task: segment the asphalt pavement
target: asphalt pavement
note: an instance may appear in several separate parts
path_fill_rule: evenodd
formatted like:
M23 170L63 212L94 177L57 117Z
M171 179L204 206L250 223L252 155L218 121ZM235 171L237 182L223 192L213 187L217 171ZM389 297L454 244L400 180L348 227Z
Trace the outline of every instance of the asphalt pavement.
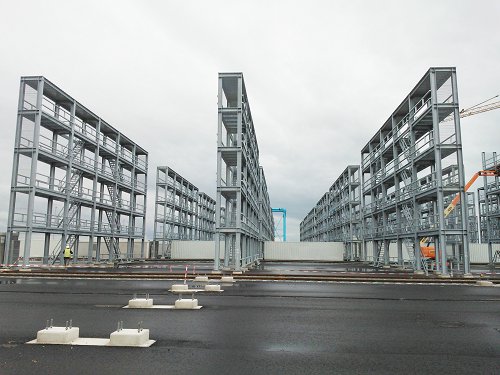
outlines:
M173 304L176 297L166 292L175 281L163 280L102 280L28 279L2 278L0 284L0 374L306 374L500 374L500 288L469 285L445 285L321 282L261 282L243 281L222 287L226 291L220 295L198 295L201 311L122 309L134 293L143 294L149 293L155 304ZM52 317L55 325L63 325L70 319L79 327L81 337L108 337L121 319L125 328L135 328L140 320L157 342L149 348L125 348L49 345L26 345Z

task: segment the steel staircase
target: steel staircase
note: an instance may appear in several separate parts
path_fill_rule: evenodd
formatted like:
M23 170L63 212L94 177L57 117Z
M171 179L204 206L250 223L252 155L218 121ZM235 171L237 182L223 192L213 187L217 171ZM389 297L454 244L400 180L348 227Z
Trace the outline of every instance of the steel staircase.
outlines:
M62 236L53 250L49 258L50 262L53 266L56 262L60 261L61 252L64 250L61 247ZM73 234L69 234L66 243L66 245L72 248L76 240L77 236Z
M69 200L68 202L69 206L67 216L64 218L64 207L58 212L57 217L63 217L58 222L56 228L65 228L65 222L66 224L66 230L81 207L81 202L80 202L74 198L74 194L75 190L78 191L80 182L83 172L76 169L71 169L71 176L69 182L65 179L60 182L58 188L59 192L65 194L69 192ZM69 159L73 160L80 156L84 147L84 142L74 137L72 150L68 150L67 155ZM61 247L62 236L52 251L48 261L54 264L60 260L61 253L63 250ZM66 241L66 245L72 248L77 237L75 234L69 234Z
M373 265L375 267L380 267L384 265L385 249L384 242L382 241L377 241L377 245L376 254Z

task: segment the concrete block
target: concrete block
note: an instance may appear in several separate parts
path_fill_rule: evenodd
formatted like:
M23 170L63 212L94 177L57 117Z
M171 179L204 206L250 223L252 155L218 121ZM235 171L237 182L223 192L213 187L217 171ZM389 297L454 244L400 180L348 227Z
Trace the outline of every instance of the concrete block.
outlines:
M196 276L194 280L196 282L209 282L209 280L208 276Z
M75 340L79 338L79 327L74 327L66 329L66 327L49 327L49 328L41 330L37 332L37 343L56 344L68 344Z
M175 309L196 309L198 306L198 300L196 299L179 299L175 301Z
M188 290L188 285L186 284L176 284L172 285L171 289L173 292L186 291Z
M476 280L476 285L481 286L492 286L494 285L493 282L485 280L478 280L477 282Z
M135 299L133 299L129 300L128 305L129 308L149 308L153 306L153 299L137 298Z
M222 276L220 281L224 283L230 283L234 282L234 280L233 276Z
M441 273L436 275L438 276L436 277L441 278L451 278L451 275L449 274L443 274Z
M149 329L143 329L139 332L138 329L122 329L119 331L115 331L111 333L110 337L109 346L136 346L145 345L149 340Z
M205 285L205 291L212 291L217 292L221 291L221 289L220 285Z

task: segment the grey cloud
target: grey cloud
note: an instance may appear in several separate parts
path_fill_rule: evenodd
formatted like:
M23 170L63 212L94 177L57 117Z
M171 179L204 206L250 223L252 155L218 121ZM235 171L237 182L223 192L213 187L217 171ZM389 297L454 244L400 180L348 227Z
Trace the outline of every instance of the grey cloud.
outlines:
M217 72L241 70L244 74L272 205L288 208L289 240L298 240L298 224L348 164L359 163L361 149L430 66L457 66L461 107L470 106L500 92L498 16L500 5L497 1L483 1L479 7L475 2L438 1L403 2L399 1L188 1L122 1L119 5L112 1L28 1L3 3L0 21L3 48L0 69L0 122L4 136L0 140L0 157L4 161L0 181L0 230L5 229L9 190L19 77L41 73L150 152L148 223L148 236L152 229L155 169L157 165L170 165L210 195L215 196ZM463 143L466 173L470 175L481 167L481 151L499 151L497 137L500 110L462 119Z

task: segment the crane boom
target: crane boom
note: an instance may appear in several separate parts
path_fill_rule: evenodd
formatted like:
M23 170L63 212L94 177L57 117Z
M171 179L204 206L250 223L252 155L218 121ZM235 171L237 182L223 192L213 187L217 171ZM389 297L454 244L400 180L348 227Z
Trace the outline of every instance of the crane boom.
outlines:
M500 176L500 164L495 169L491 170L484 170L476 172L469 181L464 187L464 192L467 192L470 187L474 184L478 177L483 176L491 177ZM426 254L433 254L430 256L428 256L433 258L435 253L433 253L434 247L424 246L425 242L430 244L431 240L429 237L424 237L420 240L422 252ZM446 208L444 211L444 216L445 218L449 216L451 212L455 209L456 205L460 202L460 193L457 194L452 201Z
M486 104L484 104L500 96L498 95L493 97L476 105L466 109L462 109L459 113L460 118L466 117L493 110L500 108L500 100ZM452 114L443 120L443 122L452 121L454 116Z
M464 192L467 192L470 187L472 186L479 176L492 176L490 177L498 176L499 174L498 170L484 170L482 171L476 172L473 176L465 186L464 188ZM453 210L460 200L460 193L457 193L457 194L452 201L444 211L444 217L446 218Z
M462 109L459 113L460 118L466 117L493 110L500 108L500 101L497 101L489 103L492 99L499 98L500 94L466 109ZM492 170L485 170L475 173L468 183L464 186L464 192L467 192L470 187L472 186L479 176L500 176L500 165L498 165ZM435 249L433 246L429 246L432 242L432 238L428 237L423 237L420 241L420 249L423 256L428 258L435 259ZM444 218L448 217L460 200L460 193L457 194L449 205L448 205L444 211ZM451 114L443 120L443 122L452 121L455 117Z

